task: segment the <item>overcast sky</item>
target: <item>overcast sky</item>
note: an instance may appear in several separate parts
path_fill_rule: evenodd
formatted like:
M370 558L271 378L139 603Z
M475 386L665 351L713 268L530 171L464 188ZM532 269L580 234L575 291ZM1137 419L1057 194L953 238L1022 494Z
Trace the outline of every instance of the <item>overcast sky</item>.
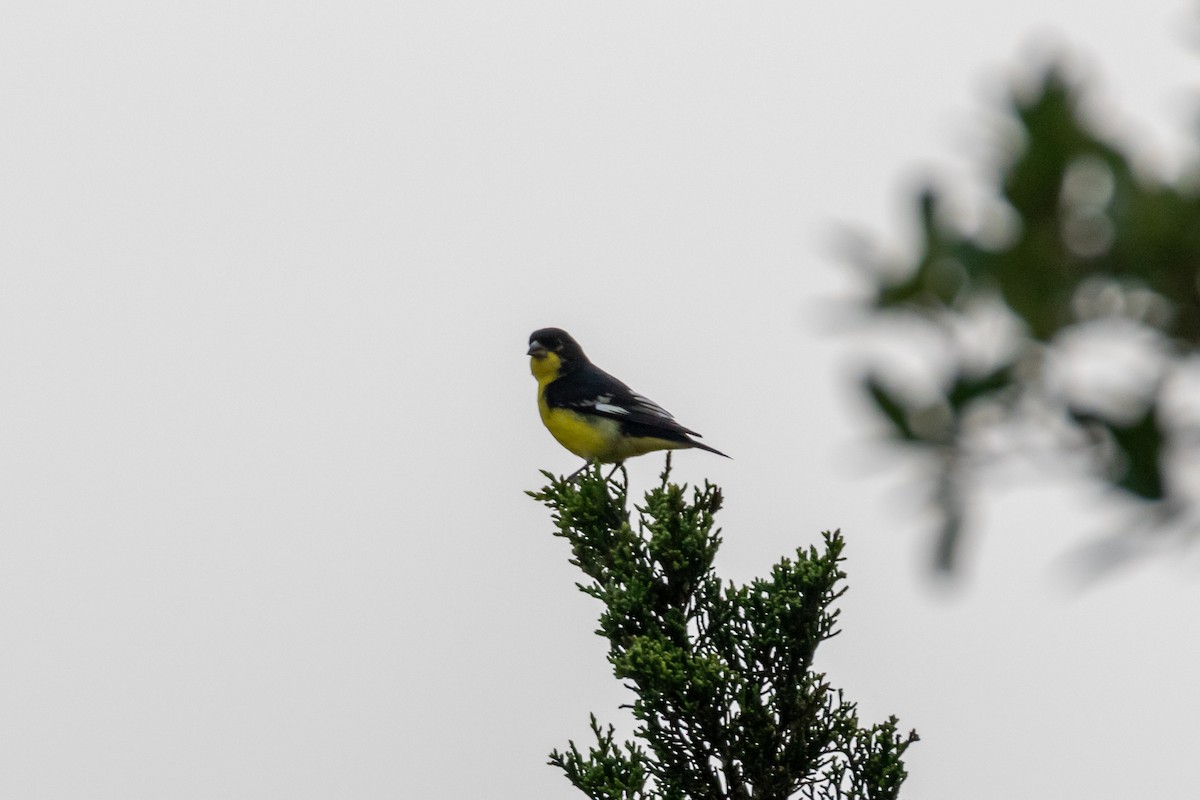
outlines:
M905 464L870 446L871 421L851 388L857 346L832 323L857 284L832 247L846 224L901 252L911 236L904 203L916 177L932 172L970 197L972 161L986 154L999 87L1050 38L1071 44L1101 95L1104 125L1148 150L1152 169L1177 170L1195 108L1194 24L1184 0L994 2L582 3L546 2L329 3L8 3L0 31L0 480L0 795L9 798L567 798L579 796L545 760L549 750L586 735L588 712L624 725L591 600L577 593L566 547L524 491L579 465L539 425L525 351L529 331L552 324L571 330L595 359L735 458L680 453L677 478L719 482L727 492L721 574L742 582L838 526L848 538L844 634L822 650L819 664L872 721L894 713L923 737L910 752L908 797L928 799L1192 797L1200 708L1196 554L1152 561L1080 594L1065 591L1056 564L1073 543L1111 528L1119 510L1084 484L1007 484L987 496L957 592L927 581L928 519ZM634 490L646 487L662 465L658 454L631 464Z

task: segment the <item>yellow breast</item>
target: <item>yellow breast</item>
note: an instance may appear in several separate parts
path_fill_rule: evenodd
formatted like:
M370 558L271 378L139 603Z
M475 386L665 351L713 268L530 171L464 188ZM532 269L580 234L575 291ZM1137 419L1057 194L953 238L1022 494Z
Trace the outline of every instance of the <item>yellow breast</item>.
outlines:
M581 458L592 461L608 461L615 442L620 439L619 427L615 421L585 416L568 410L548 408L545 398L545 390L558 376L560 362L556 353L550 352L542 356L531 358L530 369L538 384L537 396L539 412L544 425L561 445Z
M622 459L620 452L621 436L618 423L610 419L586 416L564 409L549 409L539 390L539 409L543 423L558 442L569 451L586 460L606 463Z

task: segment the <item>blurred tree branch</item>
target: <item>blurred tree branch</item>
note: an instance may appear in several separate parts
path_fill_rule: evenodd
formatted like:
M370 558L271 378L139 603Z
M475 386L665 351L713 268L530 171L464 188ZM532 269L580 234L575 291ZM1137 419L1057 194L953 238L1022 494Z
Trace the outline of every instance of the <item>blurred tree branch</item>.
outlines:
M1200 197L1186 176L1171 183L1138 173L1139 155L1104 140L1080 111L1080 93L1058 65L1051 65L1027 98L1013 97L1009 112L1019 134L1018 146L993 177L991 205L973 228L951 217L937 191L927 185L918 193L919 253L910 263L888 263L877 255L862 258L872 282L868 313L873 323L918 325L939 343L934 356L913 342L911 349L941 381L933 390L920 391L895 368L875 368L863 377L863 391L889 429L888 437L908 453L923 454L930 494L942 520L935 553L936 569L949 572L956 566L974 479L981 464L1012 455L1070 454L1068 463L1088 470L1112 490L1136 501L1151 524L1133 526L1122 535L1142 535L1191 518L1197 507L1196 491L1179 468L1182 456L1195 456L1200 422L1194 395L1200 370Z

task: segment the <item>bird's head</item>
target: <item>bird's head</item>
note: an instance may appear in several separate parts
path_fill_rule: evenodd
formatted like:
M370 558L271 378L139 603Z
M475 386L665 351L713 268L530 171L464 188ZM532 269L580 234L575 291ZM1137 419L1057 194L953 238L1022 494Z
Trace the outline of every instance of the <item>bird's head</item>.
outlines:
M577 342L564 330L556 328L545 328L536 331L530 336L528 354L531 358L531 369L535 377L541 380L545 377L552 379L564 370L568 370L575 365L586 361L586 357Z

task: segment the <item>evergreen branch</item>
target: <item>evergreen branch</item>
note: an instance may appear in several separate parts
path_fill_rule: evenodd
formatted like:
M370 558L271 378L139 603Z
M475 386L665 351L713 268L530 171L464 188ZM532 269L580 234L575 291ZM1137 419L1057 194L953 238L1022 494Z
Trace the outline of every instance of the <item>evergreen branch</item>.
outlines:
M855 707L812 668L816 647L838 633L838 610L832 606L845 593L841 534L825 533L822 548L811 547L777 563L769 576L742 586L722 583L712 567L722 539L714 524L723 499L719 488L708 483L692 489L669 482L670 457L660 480L629 513L626 475L610 481L595 466L569 482L547 474L550 485L530 495L550 507L558 535L571 544L571 561L586 576L579 589L602 603L597 633L608 640L612 671L635 695L629 708L638 724L634 742L615 743L613 727L601 728L593 715L591 725L596 742L585 756L572 741L565 752L554 751L549 759L576 787L595 800L786 800L791 797L885 800L896 797L906 775L901 757L917 735L899 736L894 718L866 729L859 726Z

